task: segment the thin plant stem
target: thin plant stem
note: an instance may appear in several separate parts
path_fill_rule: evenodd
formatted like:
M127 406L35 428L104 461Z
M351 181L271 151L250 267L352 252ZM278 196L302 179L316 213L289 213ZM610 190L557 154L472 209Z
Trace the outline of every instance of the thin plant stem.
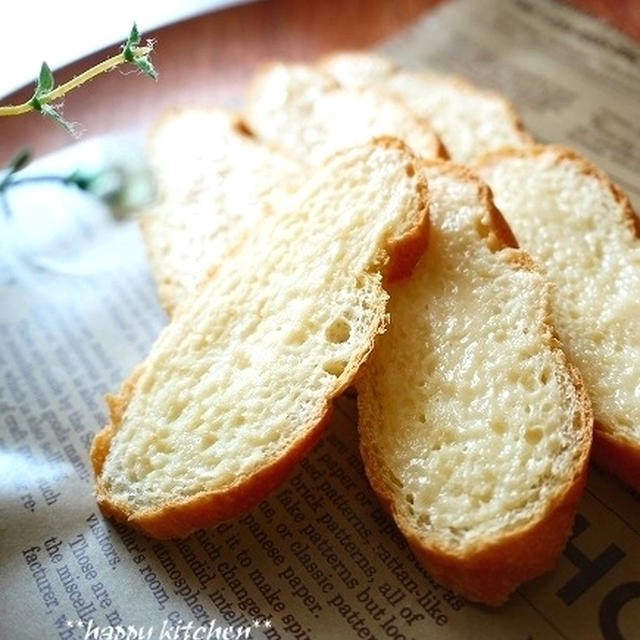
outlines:
M65 94L100 74L108 71L127 61L124 52L122 52L94 66L78 75L49 92L37 98L41 104L49 103L62 98ZM22 104L0 106L0 116L8 116L19 115L34 110L30 100ZM135 47L131 50L135 57L141 57L151 52L151 47Z

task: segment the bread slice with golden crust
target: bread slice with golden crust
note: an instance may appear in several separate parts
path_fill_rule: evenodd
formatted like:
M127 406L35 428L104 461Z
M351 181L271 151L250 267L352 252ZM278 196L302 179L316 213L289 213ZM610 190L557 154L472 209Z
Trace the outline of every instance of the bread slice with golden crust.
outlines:
M525 249L540 261L555 286L552 300L553 322L572 362L581 369L587 390L593 403L596 425L594 437L594 461L640 491L640 222L627 197L604 173L572 150L559 146L540 146L524 149L513 149L489 155L477 163L478 171L491 186L497 202Z
M417 154L428 158L445 157L446 153L427 120L416 115L401 101L366 87L354 89L341 87L326 73L309 65L275 62L263 65L254 75L249 86L245 116L250 127L258 137L280 147L303 163L314 166L339 149L363 143L380 136L391 136L401 139Z
M151 209L140 214L139 222L161 302L170 315L180 301L192 291L211 263L216 261L245 232L270 210L269 201L280 202L297 188L305 176L304 167L279 151L256 140L236 114L222 109L193 107L173 110L164 115L151 131L149 145L149 155L158 189L157 201Z
M436 73L425 70L416 71L399 68L387 59L374 54L362 52L337 52L320 60L319 67L334 77L342 86L355 88L367 86L393 96L405 103L414 114L427 120L440 138L452 160L465 163L482 154L506 145L519 146L530 144L533 140L512 105L498 93L480 89L460 78Z
M384 139L339 153L317 168L286 209L267 216L235 254L218 265L179 310L153 346L147 360L125 381L120 392L108 398L111 422L95 437L91 451L98 505L107 514L161 538L179 536L233 516L255 504L282 479L317 439L330 413L333 399L348 386L372 348L375 336L385 327L387 297L382 276L392 280L408 275L426 245L428 226L425 179L415 168L416 157L399 141Z
M508 227L492 203L488 187L467 170L448 163L426 163L423 169L429 185L431 226L429 250L418 263L411 278L390 287L390 325L357 378L360 442L366 473L374 489L406 537L414 553L436 580L470 599L492 605L500 605L519 584L551 569L569 536L578 500L585 482L592 431L591 408L578 373L567 361L548 319L550 286L528 255L517 249Z

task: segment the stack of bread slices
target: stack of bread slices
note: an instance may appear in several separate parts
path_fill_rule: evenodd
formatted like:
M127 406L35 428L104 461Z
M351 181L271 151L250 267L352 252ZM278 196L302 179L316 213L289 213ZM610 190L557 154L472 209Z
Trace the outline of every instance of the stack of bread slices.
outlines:
M183 536L250 509L281 481L321 435L336 398L350 385L357 387L361 452L369 482L419 559L439 582L476 601L498 606L521 583L552 568L569 535L586 476L593 438L595 461L640 490L640 223L624 194L599 170L569 148L537 145L505 99L447 75L399 69L388 60L366 53L345 51L311 64L271 63L256 71L242 116L213 108L187 108L168 113L153 129L149 147L159 186L159 202L142 216L142 228L161 300L171 317L146 358L108 401L111 420L93 441L97 501L104 512L157 537Z

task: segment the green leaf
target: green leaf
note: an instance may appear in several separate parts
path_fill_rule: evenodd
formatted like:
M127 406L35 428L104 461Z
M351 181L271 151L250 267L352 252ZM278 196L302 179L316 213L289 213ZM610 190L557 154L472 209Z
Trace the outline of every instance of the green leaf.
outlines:
M11 184L14 174L18 172L26 166L28 165L32 157L31 151L27 149L19 150L12 159L0 179L0 193L2 192Z
M41 98L53 89L54 83L54 78L50 68L49 67L46 62L43 62L41 67L33 97L29 100L29 104L35 111L41 111L42 107Z
M50 104L40 104L40 110L42 114L52 119L60 125L69 133L75 136L76 132L73 124L66 120L64 118L60 112L58 111L56 107Z
M125 60L129 62L133 62L135 57L132 49L140 43L140 37L135 20L126 42L123 46L123 55Z
M50 92L54 86L54 77L52 72L50 68L45 61L41 66L38 82L35 95L39 97L46 93Z
M140 44L140 35L135 21L127 40L122 48L124 59L132 64L141 71L152 78L157 79L157 73L149 57L149 53L141 54L134 49ZM151 50L154 42L148 41L147 45Z
M147 75L153 78L153 79L157 79L158 75L148 55L136 57L132 62L137 68Z
M65 183L76 186L79 189L83 191L89 191L96 180L96 176L95 172L90 172L84 169L76 169L65 178Z
M28 149L24 148L17 152L10 162L8 169L12 173L19 171L29 164L32 158L32 152Z

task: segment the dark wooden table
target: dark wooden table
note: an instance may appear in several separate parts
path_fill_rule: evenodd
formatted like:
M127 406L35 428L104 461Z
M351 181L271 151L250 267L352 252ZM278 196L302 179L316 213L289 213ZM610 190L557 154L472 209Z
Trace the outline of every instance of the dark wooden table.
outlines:
M157 39L158 45L153 60L161 75L159 82L116 72L102 75L86 86L72 92L65 99L65 115L70 120L80 122L87 135L142 128L167 106L187 102L211 102L232 106L240 103L247 78L256 64L268 57L308 60L333 49L369 47L397 32L444 0L266 0L212 13L165 27L150 34ZM16 117L0 118L0 167L4 166L19 148L29 146L37 155L68 145L73 140L63 130L38 114L27 114ZM572 4L611 23L640 41L640 0L571 0ZM56 77L62 82L113 53L112 49L91 55L56 72ZM22 102L30 97L33 87L29 86L2 100L3 104Z

